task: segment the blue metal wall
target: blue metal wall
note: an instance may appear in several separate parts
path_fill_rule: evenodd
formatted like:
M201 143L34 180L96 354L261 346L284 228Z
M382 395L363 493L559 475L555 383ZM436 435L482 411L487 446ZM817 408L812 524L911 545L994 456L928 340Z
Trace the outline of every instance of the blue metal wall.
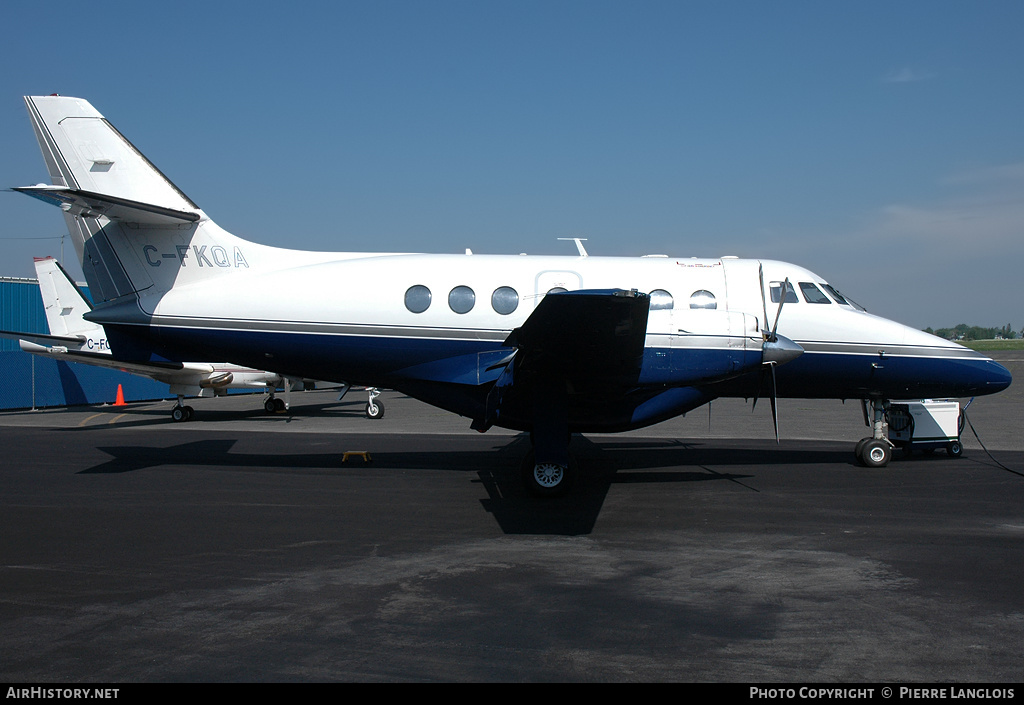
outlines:
M40 333L48 333L44 309L37 281L32 279L1 278L0 283L0 330ZM0 339L0 351L20 351L17 340Z
M115 402L118 384L122 386L126 402L170 398L168 386L145 377L78 363L69 363L28 354L20 350L17 340L0 339L0 409L20 409L106 403ZM0 330L45 334L49 332L37 280L4 278L0 282Z

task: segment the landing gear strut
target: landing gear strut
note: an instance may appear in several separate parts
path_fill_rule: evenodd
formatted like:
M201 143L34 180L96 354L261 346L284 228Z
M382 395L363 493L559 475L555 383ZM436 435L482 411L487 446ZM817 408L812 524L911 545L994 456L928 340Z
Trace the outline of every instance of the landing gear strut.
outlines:
M521 467L521 478L528 493L540 497L560 497L569 491L576 473L569 449L570 433L567 421L567 394L565 381L555 377L536 381L533 390L533 427L529 435L534 448L524 456Z
M364 409L366 417L370 419L381 419L384 415L385 407L382 401L378 399L381 393L379 389L375 387L366 387L367 396L367 403ZM342 401L351 388L351 384L345 383L341 388L340 392L337 398L338 402Z
M887 427L885 421L885 415L889 404L888 400L875 399L870 402L872 409L872 436L858 442L855 449L855 456L858 462L866 467L877 468L886 466L891 461L893 445L887 436ZM867 413L867 406L865 406L865 416Z

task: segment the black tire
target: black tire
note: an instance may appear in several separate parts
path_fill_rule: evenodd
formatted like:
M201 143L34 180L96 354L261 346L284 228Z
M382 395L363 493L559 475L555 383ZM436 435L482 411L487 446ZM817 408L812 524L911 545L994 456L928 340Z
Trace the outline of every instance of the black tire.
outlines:
M858 464L863 465L862 452L863 448L865 444L872 440L869 436L868 438L864 438L858 441L855 447L855 458Z
M185 406L184 408L186 415L185 421L190 421L193 419L195 411L193 407L189 406Z
M279 398L274 398L274 412L281 412L285 411L285 401Z
M171 414L172 418L175 422L183 422L188 420L189 416L186 410L186 407L180 406L175 406L172 410Z
M962 454L963 450L962 445L959 440L953 440L948 443L946 449L949 456L953 458L959 458Z
M267 413L276 413L276 398L268 398L264 404L264 408Z
M534 451L531 450L525 455L521 465L521 477L524 487L529 494L538 497L561 497L568 493L574 480L575 470L571 461L569 467L553 463L536 463Z
M383 417L385 412L384 404L378 399L367 402L365 409L365 414L368 419L379 419Z
M871 439L861 447L860 457L862 464L867 467L874 468L884 467L890 462L892 454L890 445L884 441L876 439Z

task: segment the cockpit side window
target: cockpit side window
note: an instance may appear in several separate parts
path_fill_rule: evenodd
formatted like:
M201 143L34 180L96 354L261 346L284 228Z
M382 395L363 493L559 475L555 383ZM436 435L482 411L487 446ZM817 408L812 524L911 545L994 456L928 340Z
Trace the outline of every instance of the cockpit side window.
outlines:
M827 284L822 284L822 286L833 298L838 303L842 305L849 305L847 301L836 289L831 286Z
M779 303L782 296L781 294L784 283L786 284L785 303L798 303L799 300L792 282L784 282L770 282L769 286L771 302L775 303Z
M804 298L808 303L817 304L832 304L831 300L812 282L800 282L799 285Z

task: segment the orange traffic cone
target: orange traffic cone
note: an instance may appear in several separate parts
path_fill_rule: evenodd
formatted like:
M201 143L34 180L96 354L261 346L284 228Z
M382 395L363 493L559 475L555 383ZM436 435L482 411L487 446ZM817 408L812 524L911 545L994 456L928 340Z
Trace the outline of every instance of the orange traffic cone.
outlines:
M121 384L119 384L117 390L116 399L113 406L124 406L126 405Z

